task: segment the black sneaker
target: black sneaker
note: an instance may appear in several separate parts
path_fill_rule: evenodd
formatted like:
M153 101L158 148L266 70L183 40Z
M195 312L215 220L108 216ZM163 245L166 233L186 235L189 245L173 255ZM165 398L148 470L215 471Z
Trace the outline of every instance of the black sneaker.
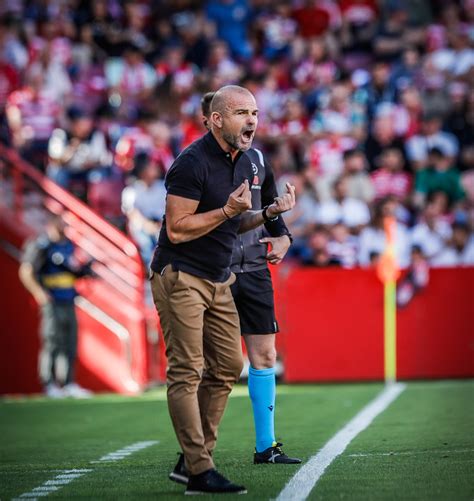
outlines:
M185 494L188 495L196 495L209 493L220 494L228 493L231 494L246 494L247 492L246 488L232 483L214 469L210 469L197 475L190 475Z
M272 446L259 453L260 452L255 451L254 456L254 464L297 464L301 463L301 459L297 458L291 458L286 455L281 449L283 443L274 443Z
M179 458L177 463L173 471L169 475L169 479L180 484L187 485L189 480L189 472L185 466L184 457L184 453L178 453Z

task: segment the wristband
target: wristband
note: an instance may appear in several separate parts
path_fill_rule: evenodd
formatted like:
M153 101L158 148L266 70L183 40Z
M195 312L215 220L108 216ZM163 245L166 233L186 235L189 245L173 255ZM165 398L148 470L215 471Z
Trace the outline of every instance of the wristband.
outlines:
M262 211L262 216L265 222L273 222L277 220L278 219L278 215L275 216L271 218L267 215L267 210L269 206L265 206Z
M223 211L224 215L228 221L229 220L232 218L226 213L226 212L224 207L222 207L222 211Z

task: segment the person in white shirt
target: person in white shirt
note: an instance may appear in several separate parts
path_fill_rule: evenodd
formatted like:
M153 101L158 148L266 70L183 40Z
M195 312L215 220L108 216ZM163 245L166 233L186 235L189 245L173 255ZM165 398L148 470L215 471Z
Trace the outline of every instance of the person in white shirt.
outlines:
M421 169L427 166L429 153L434 148L439 148L445 157L448 157L452 163L458 154L459 150L459 144L457 138L452 134L441 130L442 122L441 117L433 114L427 114L423 117L421 133L413 136L406 142L406 153L409 160L413 165L416 170Z
M422 220L411 229L411 244L420 248L424 256L430 261L443 251L446 245L447 241L451 238L452 232L450 224L443 218L439 210L439 204L430 202L424 210Z
M451 244L446 247L445 249L432 259L431 264L434 267L474 266L474 234L471 233L467 224L462 222L455 222L452 226L452 237Z
M384 216L395 216L398 202L394 197L390 196L382 200L375 206L373 219L371 225L363 229L359 236L359 255L358 260L360 266L367 267L371 266L375 258L383 254L386 244L386 237L383 224ZM397 222L395 233L395 254L398 265L403 268L407 267L410 262L410 240L406 226L399 222Z
M334 225L330 230L330 239L327 248L331 257L339 261L344 268L351 268L355 267L357 263L358 243L358 237L350 234L349 229L341 222Z
M166 197L166 190L159 165L149 157L147 153L139 153L135 159L135 172L137 179L122 191L122 209L128 220L128 230L138 246L144 263L147 267L151 260L165 211Z
M352 230L357 232L360 228L369 223L370 219L370 212L366 203L361 200L354 198L348 197L348 179L346 174L336 179L333 188L333 198L321 203L318 213L317 218L318 223L326 225L331 225L342 222Z

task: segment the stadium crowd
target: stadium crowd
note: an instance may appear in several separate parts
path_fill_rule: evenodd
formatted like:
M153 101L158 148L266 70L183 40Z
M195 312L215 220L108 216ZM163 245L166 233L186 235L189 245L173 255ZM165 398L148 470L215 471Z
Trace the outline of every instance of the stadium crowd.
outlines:
M297 187L297 206L285 219L295 239L288 258L313 266L370 266L376 262L384 246L383 216L393 214L397 220L396 252L401 266L409 266L414 256L427 260L431 266L474 265L474 0L451 1L441 0L207 0L120 1L116 0L3 0L0 7L0 140L20 151L22 155L59 184L84 199L103 216L128 230L140 247L144 260L149 261L164 211L164 175L178 153L205 132L199 101L204 93L235 82L247 87L256 97L259 108L259 126L254 146L262 150L271 164L281 187L288 180Z

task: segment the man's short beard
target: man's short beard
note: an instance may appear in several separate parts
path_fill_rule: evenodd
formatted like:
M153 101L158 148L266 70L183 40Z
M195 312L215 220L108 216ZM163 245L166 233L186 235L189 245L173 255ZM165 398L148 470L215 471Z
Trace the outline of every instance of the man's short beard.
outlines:
M238 140L238 136L228 133L224 133L223 132L222 137L231 148L235 150L240 150L240 148Z

